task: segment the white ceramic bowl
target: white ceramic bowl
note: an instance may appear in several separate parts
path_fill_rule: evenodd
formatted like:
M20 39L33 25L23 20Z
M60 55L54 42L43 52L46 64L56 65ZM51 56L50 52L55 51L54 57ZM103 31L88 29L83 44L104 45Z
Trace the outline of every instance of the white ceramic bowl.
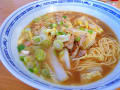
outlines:
M28 4L18 9L9 16L4 22L1 27L0 34L0 58L5 67L17 78L24 82L25 83L39 89L44 90L57 90L61 89L70 90L108 90L114 89L120 86L120 63L118 63L118 65L116 67L109 75L102 79L93 83L87 85L77 86L63 86L50 83L41 79L28 71L19 59L18 53L17 50L17 41L22 29L27 25L35 18L41 15L45 14L49 12L60 11L73 11L82 12L93 16L98 18L108 25L116 34L119 40L120 40L120 11L117 9L113 7L108 5L101 2L89 0L45 0L43 1L36 1Z

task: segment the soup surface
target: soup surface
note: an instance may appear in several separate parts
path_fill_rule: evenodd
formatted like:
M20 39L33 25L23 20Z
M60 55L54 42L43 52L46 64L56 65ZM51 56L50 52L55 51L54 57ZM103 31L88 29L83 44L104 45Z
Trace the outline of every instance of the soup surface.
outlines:
M29 25L25 27L20 36L18 42L18 50L20 59L24 64L29 71L39 76L44 79L49 81L53 83L65 85L81 85L91 83L100 79L101 79L107 75L113 70L117 63L120 57L120 46L119 41L118 41L116 36L108 26L98 19L92 16L77 12L70 12L67 11L63 12L57 12L49 13L34 19Z

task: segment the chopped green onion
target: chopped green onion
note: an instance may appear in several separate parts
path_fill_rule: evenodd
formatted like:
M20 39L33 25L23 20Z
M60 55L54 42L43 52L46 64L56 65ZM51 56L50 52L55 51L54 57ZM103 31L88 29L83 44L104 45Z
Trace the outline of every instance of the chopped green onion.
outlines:
M34 36L33 39L35 42L40 42L40 37L38 36Z
M24 61L24 57L26 56L20 56L20 60L23 61Z
M26 47L22 44L18 45L17 50L18 48L19 53L20 52Z
M35 67L34 66L33 71L34 73L38 73L39 72L39 68Z
M53 28L53 24L50 24L50 28Z
M66 33L64 32L57 32L56 35L66 35Z
M76 41L80 41L80 37L76 37L75 40Z
M38 61L44 61L46 59L46 55L45 51L41 49L37 49L35 52L35 56Z
M60 40L54 40L53 45L56 50L62 50L64 45L63 46L63 42Z
M40 18L36 18L32 21L37 22L41 21L40 20Z
M53 50L54 55L57 55L57 51L55 50Z
M50 74L49 70L45 68L46 69L42 69L42 75L45 77L50 78Z
M39 44L46 48L49 48L51 45L51 41L49 40L44 40Z
M66 25L64 26L67 28L70 26Z
M63 25L63 21L60 21L60 25Z
M51 29L52 28L56 28L57 26L57 24L50 24Z
M25 56L24 58L24 62L27 63L29 62L29 57Z
M88 33L93 34L93 30L88 30Z
M63 50L59 53L59 57L62 57L64 54L64 50Z
M63 16L64 19L68 18L66 17L68 16Z
M57 24L53 24L53 28L58 26L57 25Z
M31 68L27 69L31 72L33 72L33 69Z
M78 28L83 31L86 29L82 27Z

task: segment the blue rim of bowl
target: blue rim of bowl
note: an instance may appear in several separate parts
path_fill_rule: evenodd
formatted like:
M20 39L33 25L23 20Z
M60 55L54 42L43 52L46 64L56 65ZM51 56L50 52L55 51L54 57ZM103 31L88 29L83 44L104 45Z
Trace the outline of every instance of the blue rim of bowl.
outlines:
M25 83L32 86L36 88L40 88L37 86L35 86L34 82L29 81L27 78L20 76L15 70L14 71L12 67L10 67L11 65L6 61L8 60L4 58L6 58L3 54L3 53L0 54L3 56L0 56L2 62L7 69L17 78L18 78ZM1 37L2 37L2 33L4 29L4 28L9 20L13 17L14 17L15 14L21 11L23 10L21 9L24 9L28 7L37 3L41 3L49 1L48 2L54 1L58 1L56 0L45 0L43 1L38 1L32 2L18 9L9 16L4 22L1 27L0 36ZM73 1L77 1L75 2L80 1L91 2L98 3L100 7L100 3L101 4L107 8L110 7L108 8L114 9L111 11L116 12L117 12L117 16L119 19L120 17L120 15L118 13L120 13L120 11L119 10L115 8L110 6L110 5L102 3L103 2L88 0L66 0L62 1L62 0L57 0L63 2L65 1L66 2L71 2L72 4ZM106 85L103 86L109 86L119 81L120 81L120 79L117 79L111 82ZM45 84L41 82L39 83L46 86L47 87L41 87L41 89L49 88L49 85ZM65 88L61 88L53 86L52 88L55 89L63 89ZM2 42L1 41L2 41L0 37L0 44L1 45ZM89 88L92 89L96 89L99 87L94 87L96 88ZM1 52L2 52L2 47L0 45ZM73 89L68 89L71 90L76 88L71 88ZM13 64L12 64L14 67L14 64L12 61ZM27 75L23 73L25 76ZM35 6L38 7L40 6ZM114 86L117 87L119 86ZM20 73L22 73L21 71Z

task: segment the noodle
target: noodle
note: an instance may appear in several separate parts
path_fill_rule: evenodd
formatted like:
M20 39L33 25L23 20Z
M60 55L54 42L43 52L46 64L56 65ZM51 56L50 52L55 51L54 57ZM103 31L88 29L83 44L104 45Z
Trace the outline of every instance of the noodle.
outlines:
M104 37L102 38L98 41L98 43L97 47L91 48L86 55L79 58L74 58L73 61L75 63L74 67L73 65L74 70L80 71L86 68L95 67L93 66L107 65L111 65L115 63L116 63L119 58L120 52L120 46L118 42L112 38L111 38Z

